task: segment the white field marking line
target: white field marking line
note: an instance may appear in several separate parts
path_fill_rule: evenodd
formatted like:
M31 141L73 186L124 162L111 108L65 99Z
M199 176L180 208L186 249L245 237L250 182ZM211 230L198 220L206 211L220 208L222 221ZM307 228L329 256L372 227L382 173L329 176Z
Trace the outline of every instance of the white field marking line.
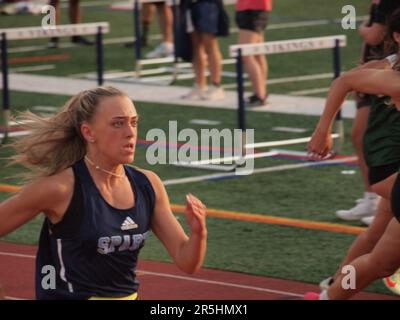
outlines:
M98 78L97 77L97 73L93 72L87 72L83 73L80 73L72 74L67 77L72 78L81 78L86 77L90 79ZM120 69L116 69L114 70L109 70L108 73L113 73L126 72ZM133 73L132 71L131 73Z
M243 289L252 290L271 293L286 295L288 295L297 297L301 297L304 295L294 293L292 292L276 290L271 289L252 286L242 285L233 283L217 281L212 280L200 279L183 276L153 272L144 271L142 270L137 270L143 273L141 274L153 275L161 277L165 277L170 278L190 281L211 284L225 286L238 288Z
M267 80L268 85L280 84L284 83L293 82L298 82L315 80L326 79L333 79L333 74L331 73L320 73L322 74L305 75L301 76L287 77L280 78L270 79ZM236 83L232 83L234 84L229 84L223 85L223 88L228 89L232 89L237 87ZM245 86L249 86L252 84L249 82L245 82L244 84Z
M29 131L19 131L15 132L9 132L8 135L10 137L17 137L27 135L31 132ZM4 137L4 133L0 133L0 138L3 138Z
M271 141L255 143L247 144L245 145L245 149L252 148L253 149L259 148L272 147L284 145L289 145L303 143L309 142L311 139L311 137L305 137L301 138L297 138L284 140ZM339 138L339 134L335 133L331 135L332 139Z
M270 130L273 131L282 132L299 133L304 133L308 131L308 129L303 128L287 127L281 126L277 126L279 127L274 127Z
M108 6L110 3L110 1L94 1L82 2L81 0L80 6L83 7L87 7L104 6ZM69 4L65 3L61 3L61 8L68 8L69 6Z
M214 125L218 125L222 123L220 121L216 121L204 119L193 119L189 121L189 123L199 125L209 125L213 126Z
M106 80L117 80L121 78L138 78L138 73L135 71L125 71L117 70L119 71L114 71L105 73L103 77ZM152 69L145 69L139 72L139 74L144 76L147 75L152 75L156 74L156 75L167 72L168 70L164 67L160 66L160 67ZM97 74L93 72L92 72L87 73L75 74L71 77L77 78L81 77L92 80L90 79L95 79L97 78ZM171 77L171 75L168 76Z
M324 87L326 88L322 88L308 89L304 90L292 91L287 94L292 95L302 96L319 93L324 93L328 92L330 88L328 87Z
M0 255L16 257L27 258L33 258L33 259L37 257L34 255L23 254L8 252L4 252L0 251Z
M55 112L60 109L59 108L51 106L33 106L32 109L38 111L52 112Z
M17 297L7 296L3 297L7 300L29 300L29 299Z
M206 164L200 165L196 165L194 166L189 164L187 165L179 163L178 165L182 167L192 168L208 170L213 170L217 171L230 172L236 169L236 165L217 165L209 164L211 165Z
M12 126L22 125L26 123L30 123L34 121L32 120L25 120L23 121L9 121L9 125Z
M165 273L161 273L148 271L137 269L137 271L143 274L152 275L169 278L184 280L203 283L233 287L251 290L267 292L287 295L298 296L303 296L301 295L290 292L275 290L270 289L251 286L237 284L233 283L217 281L210 280L204 279L198 279L189 277L181 276ZM2 252L0 250L0 255L11 256L25 258L35 258L35 255L16 254L18 253Z
M324 25L331 24L336 24L341 23L342 19L341 18L338 18L334 19L326 19L303 21L294 22L282 23L268 25L267 28L268 30L277 29L297 28L300 27L308 27ZM356 21L364 21L367 16L360 16L356 18Z
M214 164L220 164L226 162L230 162L244 158L245 159L252 159L257 158L274 156L278 154L277 152L265 152L263 153L247 154L243 157L244 156L234 156L228 157L214 158L208 159L189 162L187 161L182 161L174 163L172 164L176 165L180 165L182 164L186 166L190 165L191 166L201 165Z
M308 152L306 151L297 151L293 150L279 149L271 149L271 151L275 151L278 152L279 155L285 156L290 155L306 157Z
M334 160L313 161L297 164L281 165L256 169L249 173L249 175L271 172L275 172L289 170L297 169L316 166L322 165L343 164L347 162L353 161L357 160L357 157L353 156ZM242 177L244 176L244 174L238 175L234 172L230 173L212 174L207 175L195 176L178 179L171 179L163 181L164 186L173 185L191 183L224 178L235 177L233 176Z
M49 64L47 65L42 65L26 67L22 67L10 68L9 71L12 72L23 72L38 71L42 71L55 69L55 65L54 64L50 65Z

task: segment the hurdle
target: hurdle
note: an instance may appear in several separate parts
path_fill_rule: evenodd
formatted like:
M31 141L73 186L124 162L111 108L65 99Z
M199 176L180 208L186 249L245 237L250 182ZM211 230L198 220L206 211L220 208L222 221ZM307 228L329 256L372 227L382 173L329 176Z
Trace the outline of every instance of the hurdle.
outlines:
M251 55L299 52L327 49L333 49L333 59L334 79L340 75L341 69L340 48L346 46L346 35L334 35L332 36L307 38L286 40L282 41L273 41L256 44L231 45L229 49L230 57L235 58L236 62L238 105L238 127L242 133L242 137L241 156L217 158L206 160L187 162L176 162L174 164L179 166L226 171L234 170L237 166L238 162L243 163L243 160L275 156L277 152L269 151L271 152L254 153L254 148L260 148L273 147L285 145L292 145L309 142L312 137L306 137L277 141L254 143L247 143L246 132L244 95L243 56ZM337 140L334 150L340 152L344 139L344 133L343 122L340 111L336 114L335 125L335 133L331 134L332 138ZM233 165L227 166L220 163L233 161ZM251 150L250 155L248 150Z
M2 98L2 102L4 121L4 136L1 143L5 143L8 136L8 131L10 115L10 100L8 74L8 41L13 40L21 40L45 38L74 36L79 35L96 35L96 54L97 76L97 81L98 85L102 85L104 80L103 73L104 73L103 52L103 34L109 32L110 28L108 22L99 22L97 23L90 23L76 24L60 25L48 28L42 27L35 27L13 28L0 29L1 55L2 87L3 91Z
M258 54L269 54L300 52L327 49L333 49L333 59L334 79L340 75L341 69L341 63L340 48L346 46L346 35L333 35L335 36L318 37L279 41L274 41L257 44L253 44L233 45L229 47L230 56L236 59L237 82L238 102L238 127L244 132L246 126L245 121L244 85L243 76L243 56ZM340 111L336 114L335 129L337 134L332 137L339 140L335 147L335 151L339 152L342 147L344 139L344 133L343 122Z

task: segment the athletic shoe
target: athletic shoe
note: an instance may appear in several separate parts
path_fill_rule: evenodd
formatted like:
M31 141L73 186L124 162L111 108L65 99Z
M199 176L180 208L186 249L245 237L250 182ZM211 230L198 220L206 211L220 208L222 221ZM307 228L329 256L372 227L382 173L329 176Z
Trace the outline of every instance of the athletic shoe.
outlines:
M371 216L367 217L361 218L361 222L364 224L368 226L371 225L374 220L375 216Z
M205 91L204 89L200 89L196 83L189 92L181 96L181 99L195 100L199 100L203 98Z
M379 196L375 198L363 198L362 201L357 201L357 205L349 210L342 210L336 211L336 216L341 219L347 221L360 220L361 218L374 216L375 215L379 200Z
M328 290L329 288L332 284L334 280L333 281L333 277L329 277L323 280L319 283L319 288L320 286L321 291L324 290Z
M71 38L71 42L75 44L82 45L84 45L89 46L94 44L94 42L87 39L81 36L72 36Z
M245 100L245 107L250 107L248 108L255 107L261 107L267 105L267 98L261 99L257 94L253 94Z
M206 90L202 98L202 99L207 100L221 100L225 98L225 93L223 88L219 86L211 85L208 90Z
M387 288L394 293L398 295L400 295L400 269L398 269L392 276L386 277L383 280L384 283Z
M306 292L303 297L304 300L319 300L320 298L320 294L316 292Z
M173 56L174 50L174 46L172 43L166 42L162 42L152 51L147 54L146 57L148 59L152 59L165 57L169 57Z

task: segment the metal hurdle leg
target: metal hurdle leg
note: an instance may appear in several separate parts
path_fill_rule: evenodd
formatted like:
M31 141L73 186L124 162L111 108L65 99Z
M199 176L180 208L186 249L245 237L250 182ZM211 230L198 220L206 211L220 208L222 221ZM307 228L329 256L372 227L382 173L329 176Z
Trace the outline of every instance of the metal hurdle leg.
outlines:
M102 28L103 27L99 26L98 31L96 35L96 52L97 66L98 84L99 86L103 85L104 79L104 73L103 54L103 41Z
M245 146L247 141L246 139L245 126L245 114L244 91L243 68L242 49L238 49L238 53L236 59L237 82L238 102L239 109L238 112L238 126L241 131L242 140L241 141L241 157L240 161L235 161L235 164L240 165L244 165L246 154L246 150Z
M1 142L2 145L7 142L8 138L9 124L10 112L9 108L10 108L9 98L8 75L8 62L7 41L6 34L3 32L1 35L1 55L2 75L2 79L3 85L2 83L3 91L2 99L3 105L3 110L4 136Z
M334 132L338 134L338 138L335 141L334 148L333 148L336 153L339 153L342 149L344 142L344 126L342 117L341 113L341 109L336 115ZM341 70L340 44L338 39L336 39L335 42L335 46L333 49L333 59L334 75L334 79L338 78L340 76Z
M173 34L174 40L173 38L174 48L174 59L173 74L172 79L170 83L171 85L175 83L178 78L179 69L178 66L178 59L176 50L177 46L177 37L176 37L178 30L178 26L177 22L178 16L178 7L176 3L176 0L173 0L172 3L173 24Z
M136 77L140 77L140 71L141 67L140 62L141 58L141 34L140 19L140 15L139 0L135 0L134 2L133 11L134 24L135 30L134 35L135 33L135 49L136 69Z

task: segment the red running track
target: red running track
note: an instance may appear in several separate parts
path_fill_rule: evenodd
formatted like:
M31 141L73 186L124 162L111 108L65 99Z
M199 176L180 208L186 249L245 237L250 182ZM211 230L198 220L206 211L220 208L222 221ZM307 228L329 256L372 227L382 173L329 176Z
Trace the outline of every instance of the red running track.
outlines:
M188 275L181 272L173 264L142 260L138 267L138 277L141 284L138 297L142 300L272 300L301 299L305 291L318 291L319 286L300 282L236 273L204 268L195 275ZM7 299L34 299L34 269L36 246L22 245L4 242L0 242L0 282L3 286L4 292ZM395 296L369 293L360 293L354 298L368 300L399 299Z

